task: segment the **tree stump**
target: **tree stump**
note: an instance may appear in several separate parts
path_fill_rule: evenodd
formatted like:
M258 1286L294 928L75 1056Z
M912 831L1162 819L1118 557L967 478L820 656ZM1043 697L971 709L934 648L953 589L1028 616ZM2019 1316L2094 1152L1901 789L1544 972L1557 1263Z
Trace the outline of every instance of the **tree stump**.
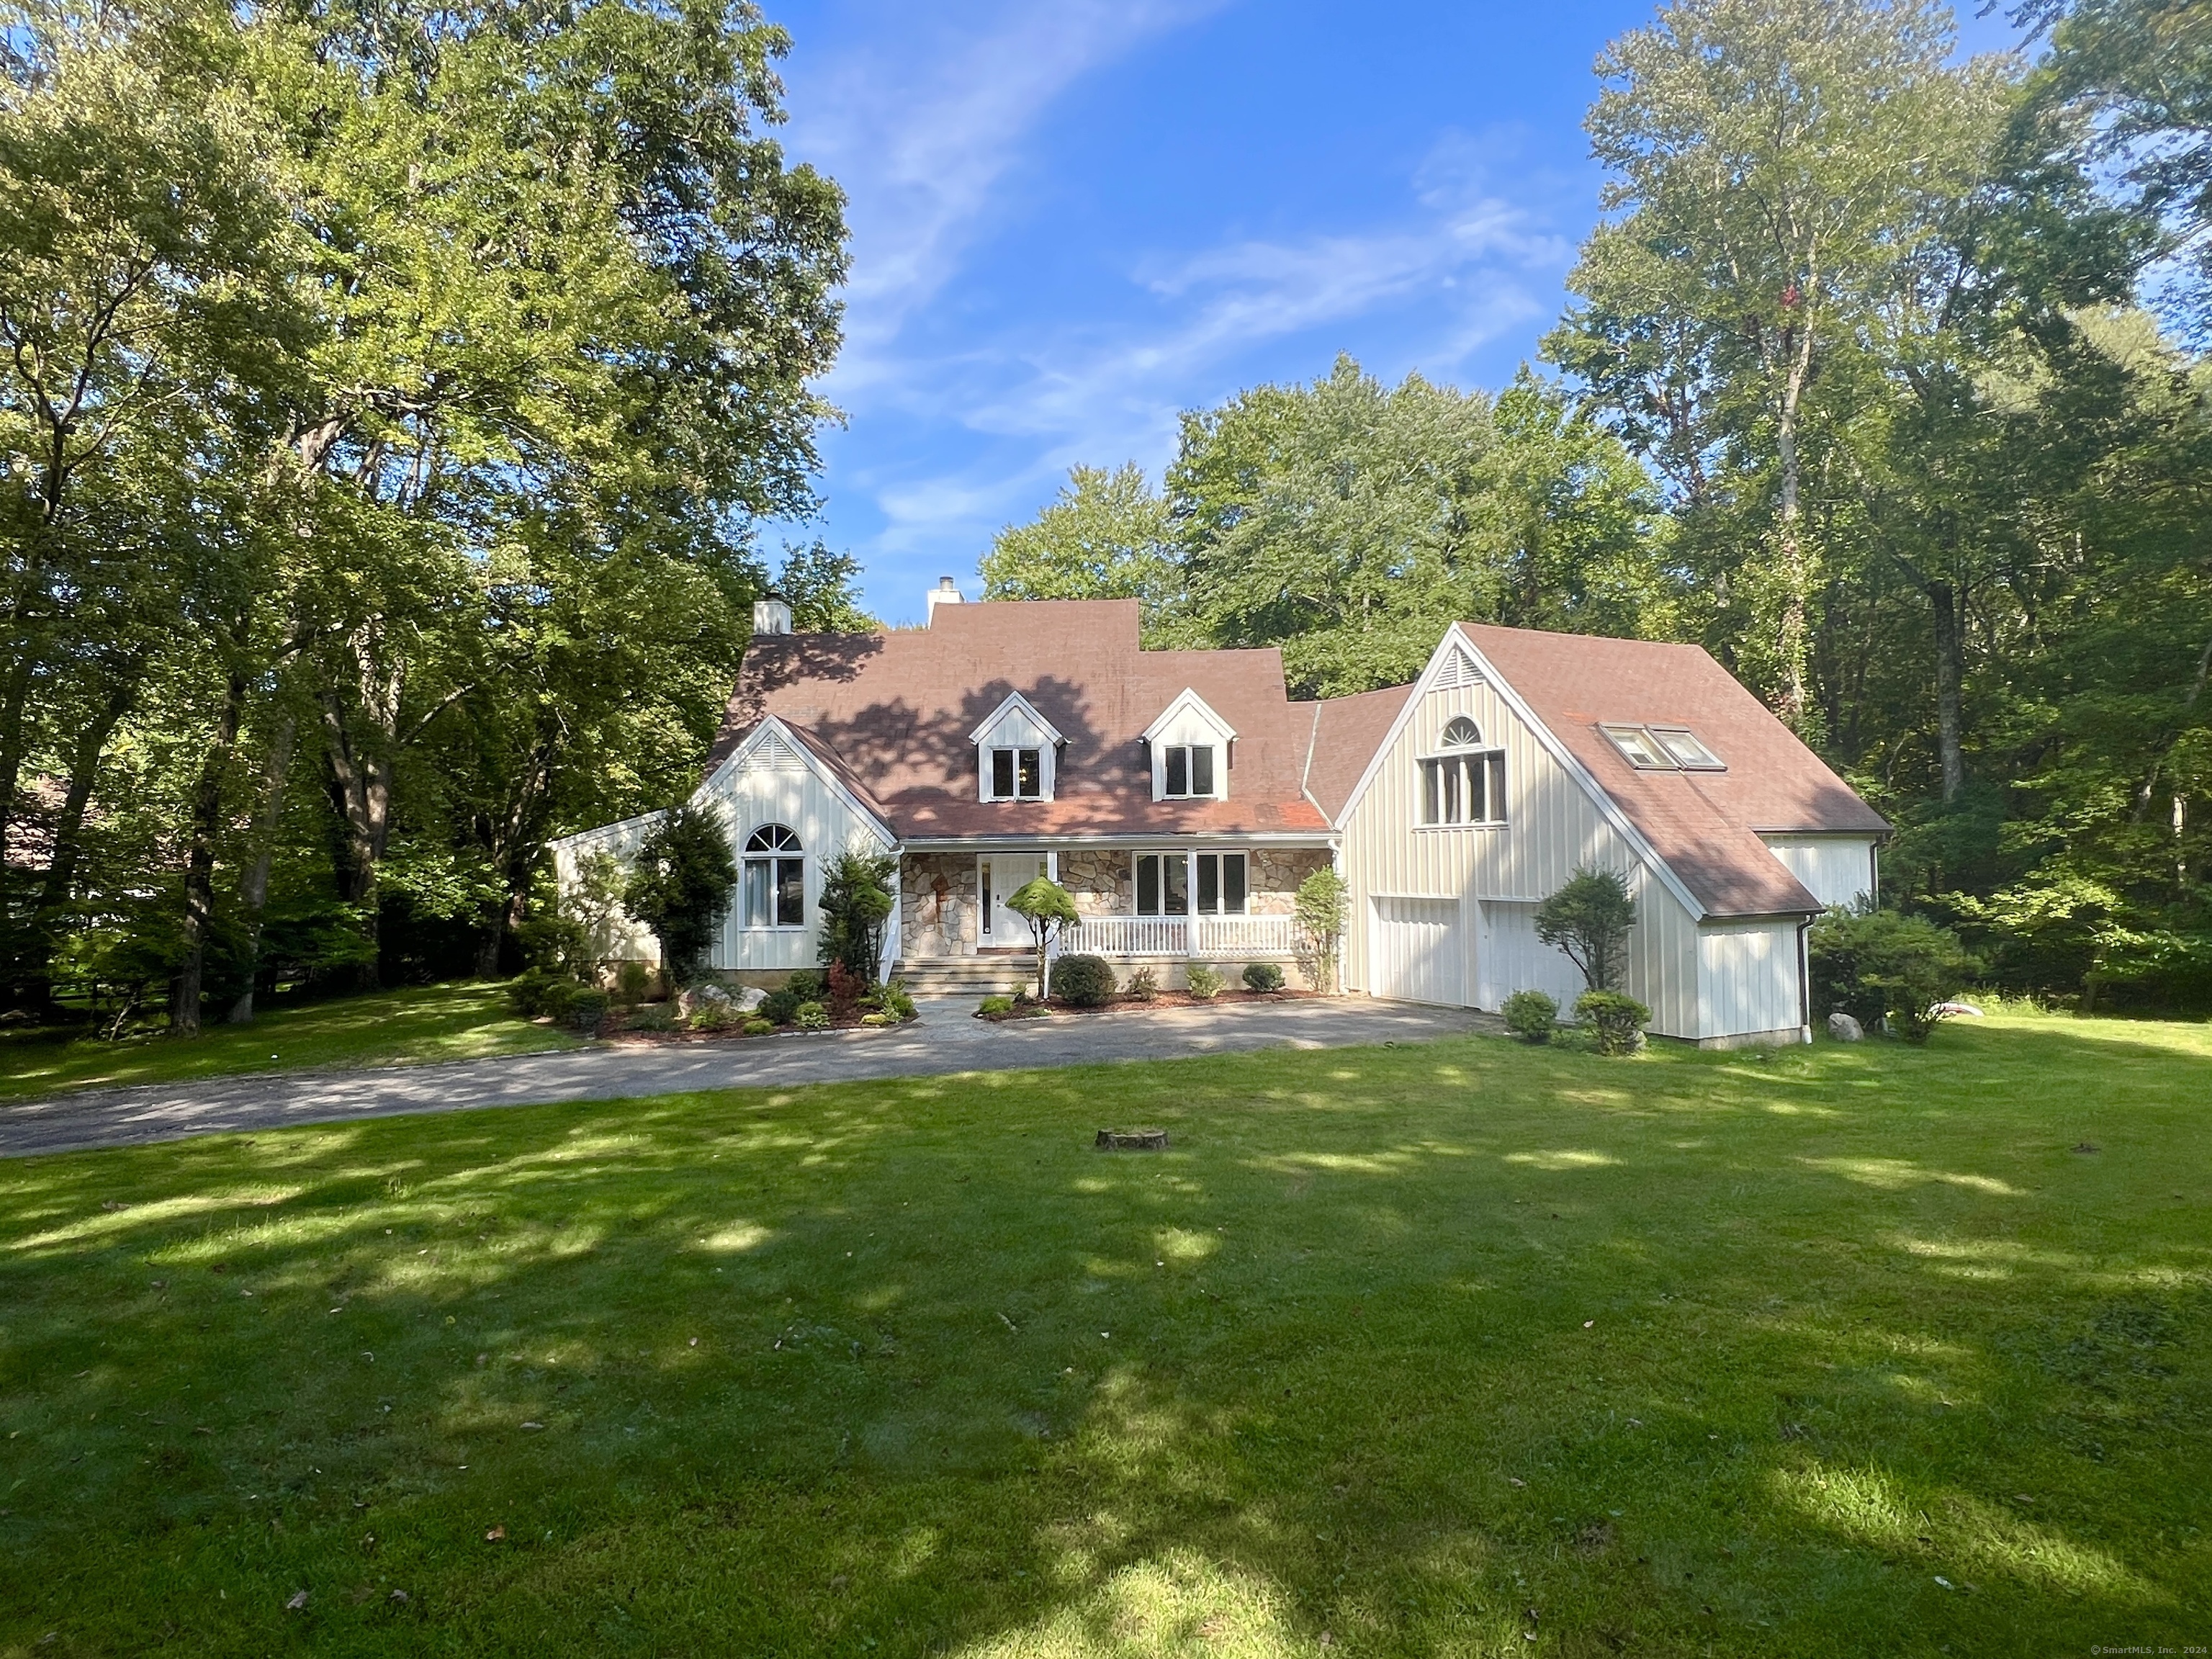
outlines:
M1095 1146L1097 1150L1164 1150L1168 1146L1168 1133L1164 1128L1123 1129L1102 1129L1097 1132Z

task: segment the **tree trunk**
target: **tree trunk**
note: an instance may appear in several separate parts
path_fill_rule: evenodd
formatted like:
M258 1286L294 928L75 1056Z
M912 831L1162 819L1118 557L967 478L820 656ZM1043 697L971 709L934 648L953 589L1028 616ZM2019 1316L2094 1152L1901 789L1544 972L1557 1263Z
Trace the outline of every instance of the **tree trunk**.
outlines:
M390 782L388 758L355 741L336 695L326 693L323 700L326 767L338 836L334 870L341 898L358 908L372 947L378 943L377 878L389 832ZM358 975L359 988L372 989L379 981L374 958Z
M141 684L135 672L100 705L80 735L72 758L69 787L54 829L50 861L33 916L32 947L38 955L23 988L26 1000L38 1007L52 1002L52 929L73 894L82 848L82 829L100 763L115 727L136 703Z
M1933 608L1937 714L1937 740L1942 798L1946 804L1954 801L1964 789L1966 780L1962 746L1961 688L1963 678L1963 629L1959 592L1948 580L1927 582L1925 591Z
M173 987L171 1018L172 1033L197 1036L201 1028L201 1000L207 939L213 917L213 873L216 839L221 831L223 775L240 730L248 685L246 678L234 669L229 676L224 708L215 739L204 758L194 797L185 890L185 958Z
M27 746L25 735L26 716L33 666L33 653L26 644L0 690L0 873L6 869L5 854L14 819L21 763Z
M1807 701L1806 667L1810 580L1802 524L1802 463L1797 439L1802 392L1811 366L1813 333L1809 324L1799 324L1787 373L1778 418L1777 447L1779 469L1778 550L1784 586L1781 614L1777 622L1776 647L1783 675L1778 714L1793 730L1802 728Z
M295 718L287 712L274 732L264 765L262 790L252 830L256 852L240 878L240 900L246 933L244 989L226 1016L227 1024L245 1024L252 1023L258 969L258 948L284 787L296 731Z

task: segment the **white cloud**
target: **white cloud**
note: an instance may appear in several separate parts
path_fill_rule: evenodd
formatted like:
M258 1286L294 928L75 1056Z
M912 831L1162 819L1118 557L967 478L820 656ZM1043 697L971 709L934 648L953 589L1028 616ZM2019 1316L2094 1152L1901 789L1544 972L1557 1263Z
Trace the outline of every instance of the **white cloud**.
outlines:
M854 268L846 292L848 343L830 386L834 395L852 398L900 369L883 355L915 310L927 304L956 273L963 248L991 213L1010 205L1004 182L1020 158L1022 142L1054 99L1081 77L1115 61L1146 40L1216 10L1224 0L1060 0L1050 5L1012 0L985 9L908 6L884 9L871 46L811 76L803 57L792 66L790 150L825 168L848 192Z

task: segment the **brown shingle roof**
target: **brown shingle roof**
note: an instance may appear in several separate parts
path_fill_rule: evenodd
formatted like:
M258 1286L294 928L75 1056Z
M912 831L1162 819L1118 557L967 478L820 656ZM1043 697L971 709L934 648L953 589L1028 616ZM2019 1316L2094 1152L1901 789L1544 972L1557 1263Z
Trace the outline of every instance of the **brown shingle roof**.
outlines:
M1883 835L1887 823L1713 659L1698 647L1558 634L1464 623L1458 627L1616 803L1665 862L1711 912L1723 916L1815 912L1819 904L1761 842L1756 831ZM1728 768L1723 772L1638 770L1599 729L1601 723L1671 725L1688 727Z
M1277 650L1148 652L1139 649L1136 601L1060 601L939 606L929 629L872 635L794 635L754 639L706 769L719 766L764 715L774 714L809 738L902 838L1326 832L1326 822L1301 791L1310 717L1288 702ZM1141 732L1186 688L1195 690L1238 734L1230 758L1227 801L1154 802ZM1053 802L980 802L976 752L969 735L1018 690L1065 737Z
M1338 818L1351 793L1402 709L1413 689L1407 684L1329 699L1302 707L1313 710L1310 756L1306 779L1306 790L1334 823Z

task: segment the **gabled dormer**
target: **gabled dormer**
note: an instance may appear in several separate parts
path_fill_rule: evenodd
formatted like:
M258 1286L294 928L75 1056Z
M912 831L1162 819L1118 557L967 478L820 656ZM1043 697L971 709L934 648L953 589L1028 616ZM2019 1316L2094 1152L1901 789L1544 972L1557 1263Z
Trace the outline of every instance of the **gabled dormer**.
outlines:
M982 801L1049 801L1054 798L1057 749L1064 741L1062 736L1024 696L1016 691L970 734L978 752L979 799Z
M1193 690L1186 688L1142 733L1151 758L1153 798L1156 801L1187 799L1228 799L1231 755L1237 732Z

